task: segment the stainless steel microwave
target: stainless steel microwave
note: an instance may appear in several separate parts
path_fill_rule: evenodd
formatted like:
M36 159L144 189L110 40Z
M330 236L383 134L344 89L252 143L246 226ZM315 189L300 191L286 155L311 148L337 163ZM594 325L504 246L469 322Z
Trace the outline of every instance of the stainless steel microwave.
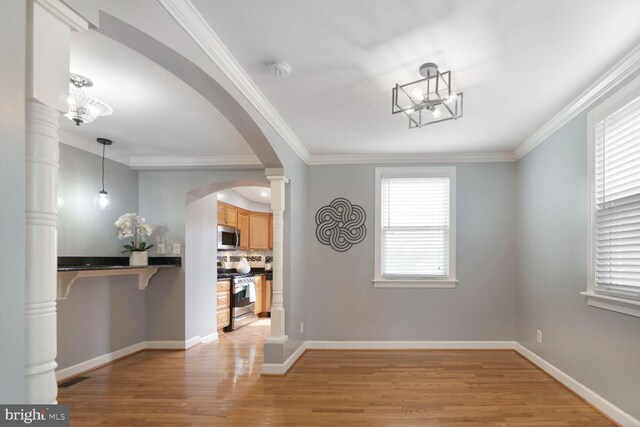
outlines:
M218 235L217 250L238 250L240 247L240 230L231 227L223 226L218 225Z

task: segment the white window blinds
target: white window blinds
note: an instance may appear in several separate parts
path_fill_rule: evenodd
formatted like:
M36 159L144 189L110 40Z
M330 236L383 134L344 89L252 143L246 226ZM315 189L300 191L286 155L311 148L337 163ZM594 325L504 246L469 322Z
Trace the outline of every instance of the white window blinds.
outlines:
M381 272L383 276L427 277L446 278L449 272L450 208L450 178L446 176L434 177L381 177Z
M624 295L640 295L640 98L637 98L595 125L595 284L597 290Z

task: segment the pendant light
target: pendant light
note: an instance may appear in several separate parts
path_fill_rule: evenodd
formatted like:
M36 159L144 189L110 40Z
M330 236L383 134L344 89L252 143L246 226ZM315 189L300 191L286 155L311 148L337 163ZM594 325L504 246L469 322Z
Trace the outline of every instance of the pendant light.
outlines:
M98 143L102 144L103 148L102 159L102 190L98 194L98 206L102 209L107 209L109 205L110 201L109 194L105 190L104 186L105 164L105 153L107 145L112 145L112 141L108 139L104 138L97 138Z

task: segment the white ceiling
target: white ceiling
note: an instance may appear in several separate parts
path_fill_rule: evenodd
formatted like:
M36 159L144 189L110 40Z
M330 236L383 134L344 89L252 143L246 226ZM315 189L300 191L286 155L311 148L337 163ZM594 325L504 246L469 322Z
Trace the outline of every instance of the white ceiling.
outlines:
M640 41L640 2L636 0L414 0L343 0L339 2L288 0L192 0L195 5L253 80L275 107L312 155L511 151L523 142ZM442 70L453 70L454 85L465 94L465 115L462 119L408 131L406 118L391 115L391 88L397 83L404 83L418 79L417 66L426 61L438 62ZM279 80L268 75L264 63L276 59L287 61L293 69L289 79Z
M61 117L61 140L65 143L65 139L89 141L98 146L94 139L101 137L112 139L115 143L106 150L128 157L223 156L249 155L253 152L234 126L210 103L181 80L152 61L127 47L94 31L72 34L71 51L71 72L83 75L93 80L94 87L87 89L88 94L108 103L114 110L113 115L96 119L93 123L77 126L65 117Z
M232 189L242 196L251 201L259 203L270 203L271 199L271 189L264 187L253 187L248 186L244 187L236 187Z

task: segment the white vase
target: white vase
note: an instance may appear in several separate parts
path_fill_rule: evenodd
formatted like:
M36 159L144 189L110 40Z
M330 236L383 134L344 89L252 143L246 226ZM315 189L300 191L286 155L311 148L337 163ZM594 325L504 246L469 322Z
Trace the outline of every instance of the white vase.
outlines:
M147 266L148 264L148 252L144 251L132 251L130 255L130 266Z
M238 264L236 268L237 273L246 274L251 270L251 268L246 258L242 258L242 259Z

